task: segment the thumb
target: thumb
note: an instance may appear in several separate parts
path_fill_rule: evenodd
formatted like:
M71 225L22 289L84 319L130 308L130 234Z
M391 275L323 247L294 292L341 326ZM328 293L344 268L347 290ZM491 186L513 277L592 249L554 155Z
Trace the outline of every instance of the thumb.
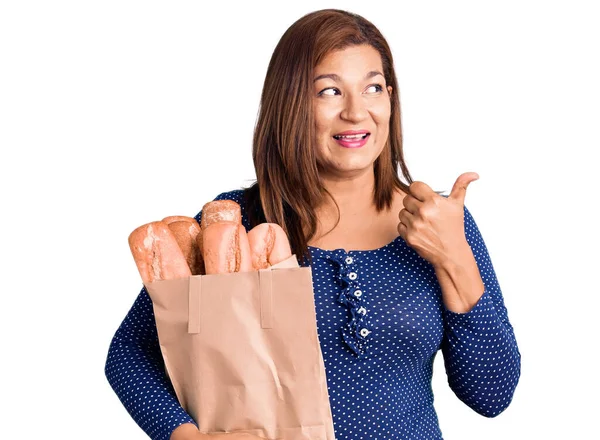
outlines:
M479 175L474 172L467 172L460 175L455 182L449 195L448 198L458 201L464 205L467 187L471 182L479 179Z

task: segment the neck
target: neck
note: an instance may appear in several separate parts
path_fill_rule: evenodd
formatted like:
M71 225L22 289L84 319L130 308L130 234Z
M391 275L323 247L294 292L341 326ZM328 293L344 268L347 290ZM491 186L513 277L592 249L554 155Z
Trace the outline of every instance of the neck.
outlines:
M323 176L322 179L325 187L335 200L340 210L340 216L343 217L348 215L363 214L374 209L373 199L374 185L374 179L373 168L353 177ZM318 210L325 214L330 213L336 216L336 207L332 200L327 196Z

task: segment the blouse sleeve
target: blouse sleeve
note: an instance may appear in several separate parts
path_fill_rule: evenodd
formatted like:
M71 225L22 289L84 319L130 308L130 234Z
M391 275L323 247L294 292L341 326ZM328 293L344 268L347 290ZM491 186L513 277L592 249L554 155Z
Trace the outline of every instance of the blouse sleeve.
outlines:
M520 375L521 358L512 327L509 321L501 290L497 279L485 243L473 218L465 205L464 212L465 235L474 254L484 285L484 292L475 306L467 313L455 313L443 307L444 333L442 349L449 385L458 398L478 413L487 417L495 417L507 408L512 400Z
M165 371L159 344L151 299L144 286L115 334L110 345L105 366L105 374L109 383L130 415L142 430L153 440L169 440L172 430L184 423L196 424L189 414L180 405Z
M169 440L174 429L184 423L193 423L197 428L198 425L179 403L172 385L166 374L158 338L152 302L144 286L111 341L105 365L105 375L110 385L130 415L142 430L153 440ZM228 193L222 193L213 200L222 200ZM202 210L194 217L200 224Z

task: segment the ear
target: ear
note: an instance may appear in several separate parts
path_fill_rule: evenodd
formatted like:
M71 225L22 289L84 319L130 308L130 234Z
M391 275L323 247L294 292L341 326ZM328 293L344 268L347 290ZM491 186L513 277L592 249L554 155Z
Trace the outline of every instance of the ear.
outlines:
M392 94L392 92L393 88L391 86L387 86L387 88L389 96L393 95Z

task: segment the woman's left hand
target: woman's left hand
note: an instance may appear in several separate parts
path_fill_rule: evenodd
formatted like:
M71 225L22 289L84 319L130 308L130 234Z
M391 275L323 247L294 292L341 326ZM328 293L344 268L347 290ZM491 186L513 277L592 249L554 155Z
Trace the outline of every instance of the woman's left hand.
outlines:
M468 172L460 175L455 182L448 198L442 196L433 191L427 184L417 181L412 183L409 187L409 191L403 201L404 208L399 213L399 220L398 231L401 237L422 257L431 263L435 268L439 268L449 261L452 261L454 255L464 255L465 250L471 250L466 240L464 228L464 202L467 186L473 181L479 179L479 175L474 172Z

